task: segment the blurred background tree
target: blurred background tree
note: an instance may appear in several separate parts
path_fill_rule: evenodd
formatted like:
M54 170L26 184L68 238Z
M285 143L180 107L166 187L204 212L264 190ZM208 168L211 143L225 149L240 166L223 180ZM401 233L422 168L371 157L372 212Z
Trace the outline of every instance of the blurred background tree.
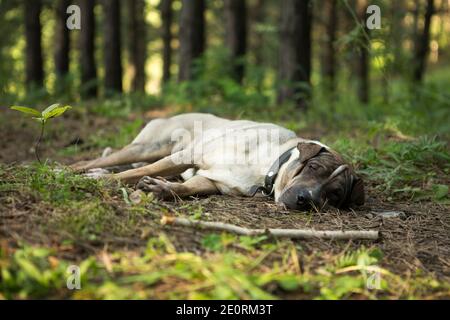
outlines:
M163 67L162 77L162 81L165 83L169 81L171 77L172 52L172 25L173 17L172 0L162 0L160 6L160 11L162 23L162 29L163 51L162 55L163 57L163 62L162 69Z
M79 50L80 60L79 64L81 69L81 79L80 94L82 98L96 97L98 88L97 79L97 71L95 57L95 43L96 25L94 13L95 0L80 0L79 4L81 12L81 29L79 32Z
M256 112L261 115L290 110L297 110L317 118L373 120L381 114L404 115L415 111L417 117L430 117L422 100L430 99L448 107L448 88L450 84L449 45L450 31L449 0L305 0L301 1L285 0L132 0L128 1L110 0L42 0L38 1L0 0L1 30L0 85L2 105L24 102L66 100L72 104L94 98L98 101L111 97L120 100L128 96L134 108L146 109L169 104L183 110L192 109L236 116ZM71 3L81 7L81 30L68 30L64 24L69 16L66 10ZM381 29L370 30L366 27L367 7L374 4L381 8Z
M205 1L203 0L192 1L188 0L183 0L182 3L180 21L179 44L180 42L179 65L179 81L190 80L194 78L194 61L201 57L205 49Z
M42 87L44 75L43 72L43 64L41 44L41 25L40 21L41 7L41 0L35 1L25 1L23 8L24 10L25 27L26 49L26 83L29 89L33 89L36 87Z
M238 83L242 83L244 75L244 66L245 68L244 58L246 53L247 43L247 25L246 0L225 0L226 30L226 46L230 52L232 60L232 76Z
M117 92L122 92L122 58L121 53L122 49L121 46L122 42L121 37L121 9L119 0L103 0L102 2L104 14L103 28L104 40L103 38L104 45L104 49L103 53L104 57L105 77L104 75L105 92L108 94L114 91Z
M55 2L55 17L56 23L54 39L54 43L55 49L54 53L55 67L55 71L57 78L57 83L58 85L57 92L64 92L66 88L65 89L66 78L69 72L69 61L70 39L70 34L69 30L66 25L66 11L70 4L70 0L60 0Z
M134 91L145 92L145 72L146 50L146 45L147 41L146 34L145 13L145 6L146 4L144 0L127 0L128 8L128 35L129 57L129 67L131 70L131 90Z

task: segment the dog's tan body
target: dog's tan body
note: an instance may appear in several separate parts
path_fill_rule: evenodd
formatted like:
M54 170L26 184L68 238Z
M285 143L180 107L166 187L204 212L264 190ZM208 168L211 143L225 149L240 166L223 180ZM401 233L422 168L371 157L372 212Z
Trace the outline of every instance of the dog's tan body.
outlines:
M96 168L105 168L118 165L144 163L149 164L112 175L128 183L138 183L142 189L152 192L160 198L169 198L175 196L204 195L217 193L249 196L251 186L264 184L264 179L271 166L284 151L293 149L288 161L281 166L274 187L275 201L279 199L287 185L291 182L293 168L299 168L291 164L300 158L301 148L294 148L300 145L310 145L335 152L318 142L298 138L292 131L270 123L261 123L244 120L228 120L208 114L190 113L163 119L156 119L149 122L130 145L108 156L91 161L78 163L72 166L76 170L86 170ZM170 182L158 177L170 177L180 175L186 181L182 183Z

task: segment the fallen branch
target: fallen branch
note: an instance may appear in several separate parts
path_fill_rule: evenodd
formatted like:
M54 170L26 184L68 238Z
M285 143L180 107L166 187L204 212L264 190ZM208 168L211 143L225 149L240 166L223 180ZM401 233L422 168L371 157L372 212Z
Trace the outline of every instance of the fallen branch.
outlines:
M187 227L196 227L209 230L224 231L241 235L249 236L268 235L279 238L304 239L313 239L315 238L337 240L377 240L379 237L379 231L366 231L352 230L348 231L334 230L327 230L327 231L307 229L249 229L230 224L219 222L196 221L184 218L163 216L161 222L164 224Z

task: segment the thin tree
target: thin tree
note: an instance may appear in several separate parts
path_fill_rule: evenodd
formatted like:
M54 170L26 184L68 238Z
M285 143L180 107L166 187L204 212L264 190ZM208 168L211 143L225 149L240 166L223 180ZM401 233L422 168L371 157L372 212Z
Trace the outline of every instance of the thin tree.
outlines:
M391 46L393 53L393 61L391 71L394 74L400 74L403 72L405 63L404 59L403 48L403 39L405 31L403 22L406 13L405 2L404 0L397 0L392 2L391 9L391 17L392 21L390 33Z
M132 69L132 73L131 86L133 91L145 92L145 79L146 43L147 45L146 37L145 14L145 0L127 0L129 18L128 18L129 46L130 66Z
M357 94L360 101L365 104L369 103L370 97L370 35L369 30L366 26L366 20L367 0L356 0L356 13L360 24L359 43L356 64L356 74L358 81L358 85Z
M43 65L41 41L41 25L40 21L41 5L41 0L35 0L33 1L24 1L25 30L26 46L26 83L28 88L37 87L43 87L43 80L44 76Z
M266 2L263 0L255 0L249 10L249 20L251 21L250 25L251 31L250 29L251 34L249 38L249 44L251 47L248 51L254 54L255 60L255 64L262 67L264 59L264 50L261 50L264 41L262 33L258 28L264 23L265 11L265 6Z
M237 82L241 83L244 75L245 64L243 60L246 53L247 45L247 19L246 0L225 0L226 31L226 45L230 50L232 62L232 76Z
M69 60L70 40L69 31L66 25L67 12L66 14L67 7L71 4L69 0L58 0L56 4L56 17L55 40L54 44L55 48L54 57L55 65L55 69L58 80L57 82L60 87L65 81L65 79L69 71Z
M205 0L182 0L182 6L180 18L180 31L179 38L180 44L179 73L178 77L180 81L189 80L194 77L193 66L194 61L203 54L205 47Z
M122 92L122 75L121 52L121 41L120 28L121 24L120 11L120 0L103 0L104 16L104 57L105 77L104 81L105 85L105 90L107 94L114 92Z
M430 29L432 17L434 13L434 0L427 0L427 3L424 15L424 20L422 32L418 32L415 44L413 70L413 80L418 83L422 81L423 79L426 68L426 61L428 57L429 52L430 34ZM416 10L419 11L419 1L416 1L417 6Z
M323 74L326 86L327 91L330 93L330 97L333 98L336 88L336 44L338 24L338 19L337 0L324 0L325 10L325 34L326 38L324 51L323 62Z
M172 0L162 0L161 7L162 29L163 51L163 76L162 78L163 82L169 81L171 76L170 69L172 61L172 45L171 47L172 39L172 34L171 29L173 17Z
M299 1L293 0L281 0L281 7L280 43L279 60L279 79L280 83L277 101L281 103L288 100L294 100L298 108L305 109L310 96L311 53L311 21L312 9L310 0Z
M97 80L97 75L95 57L95 45L94 41L95 35L95 18L94 14L95 0L80 0L81 18L81 27L79 40L80 54L81 82L82 88L81 93L84 98L95 97L97 94L98 87Z

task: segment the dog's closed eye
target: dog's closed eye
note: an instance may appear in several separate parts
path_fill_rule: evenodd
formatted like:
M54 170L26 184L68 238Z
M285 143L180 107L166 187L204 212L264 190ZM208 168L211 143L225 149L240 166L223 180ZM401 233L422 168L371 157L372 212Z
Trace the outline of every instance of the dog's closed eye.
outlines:
M309 169L316 171L319 167L317 164L313 163L309 163L308 166Z
M319 175L327 172L327 168L320 163L313 161L309 162L308 163L306 166L308 170L312 171L315 175Z

